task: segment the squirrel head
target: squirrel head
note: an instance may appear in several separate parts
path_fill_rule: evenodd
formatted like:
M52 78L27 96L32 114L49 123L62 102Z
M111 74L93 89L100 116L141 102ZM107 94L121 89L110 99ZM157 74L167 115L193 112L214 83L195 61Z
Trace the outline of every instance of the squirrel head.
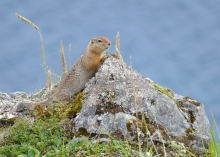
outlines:
M94 38L90 41L89 46L90 51L95 52L93 53L98 53L98 54L102 53L110 47L111 43L106 37L96 37Z

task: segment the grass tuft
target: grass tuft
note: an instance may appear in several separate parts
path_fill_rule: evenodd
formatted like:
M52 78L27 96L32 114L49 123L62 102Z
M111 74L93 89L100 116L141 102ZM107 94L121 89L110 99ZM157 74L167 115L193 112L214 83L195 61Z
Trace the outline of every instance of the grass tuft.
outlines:
M208 143L208 149L211 156L211 157L215 157L220 156L220 149L219 144L220 146L219 142L218 144L215 138L215 133L214 129L215 131L215 125L217 130L219 139L220 137L217 125L215 119L215 118L212 112L211 112L213 119L212 131L210 127L209 129L211 134L212 141L211 139L210 143ZM208 156L206 152L207 151L205 151L206 155L207 156ZM205 150L205 148L204 146L204 150ZM202 144L204 145L204 143ZM220 142L220 139L219 140Z

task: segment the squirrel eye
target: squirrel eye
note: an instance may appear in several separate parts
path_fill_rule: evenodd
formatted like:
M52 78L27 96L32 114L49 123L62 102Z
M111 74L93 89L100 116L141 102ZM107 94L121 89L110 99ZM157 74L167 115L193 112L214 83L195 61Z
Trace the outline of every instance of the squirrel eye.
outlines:
M100 39L99 38L98 43L102 43L102 40Z

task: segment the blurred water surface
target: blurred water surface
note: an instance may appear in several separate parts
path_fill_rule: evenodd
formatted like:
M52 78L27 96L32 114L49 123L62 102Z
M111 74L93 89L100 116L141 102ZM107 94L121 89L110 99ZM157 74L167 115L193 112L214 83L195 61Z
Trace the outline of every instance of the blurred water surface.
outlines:
M18 91L32 92L41 88L45 87L45 76L44 71L41 65L43 62L39 35L34 28L16 17L15 13L22 15L33 22L40 28L44 45L46 62L49 68L60 74L62 69L60 50L60 40L63 40L67 63L69 64L69 44L72 44L71 59L72 64L78 59L83 52L91 38L98 36L105 36L113 43L109 51L115 54L115 37L118 31L120 32L120 41L121 45L120 50L124 60L129 65L129 59L131 55L133 67L145 77L151 78L154 82L170 88L176 93L185 96L189 96L203 103L210 121L212 120L209 108L214 112L219 127L220 125L220 61L220 16L219 12L220 8L220 1L207 1L203 0L197 1L181 0L177 1L173 0L169 1L118 1L114 0L108 1L72 1L44 0L34 1L25 0L21 1L0 1L0 50L0 91L8 93Z

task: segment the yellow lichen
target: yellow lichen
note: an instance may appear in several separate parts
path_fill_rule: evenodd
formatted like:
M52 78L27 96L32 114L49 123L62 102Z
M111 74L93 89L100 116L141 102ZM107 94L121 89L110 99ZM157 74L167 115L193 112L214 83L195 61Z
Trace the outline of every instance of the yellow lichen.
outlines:
M192 133L192 129L191 128L187 128L185 131L187 134Z

